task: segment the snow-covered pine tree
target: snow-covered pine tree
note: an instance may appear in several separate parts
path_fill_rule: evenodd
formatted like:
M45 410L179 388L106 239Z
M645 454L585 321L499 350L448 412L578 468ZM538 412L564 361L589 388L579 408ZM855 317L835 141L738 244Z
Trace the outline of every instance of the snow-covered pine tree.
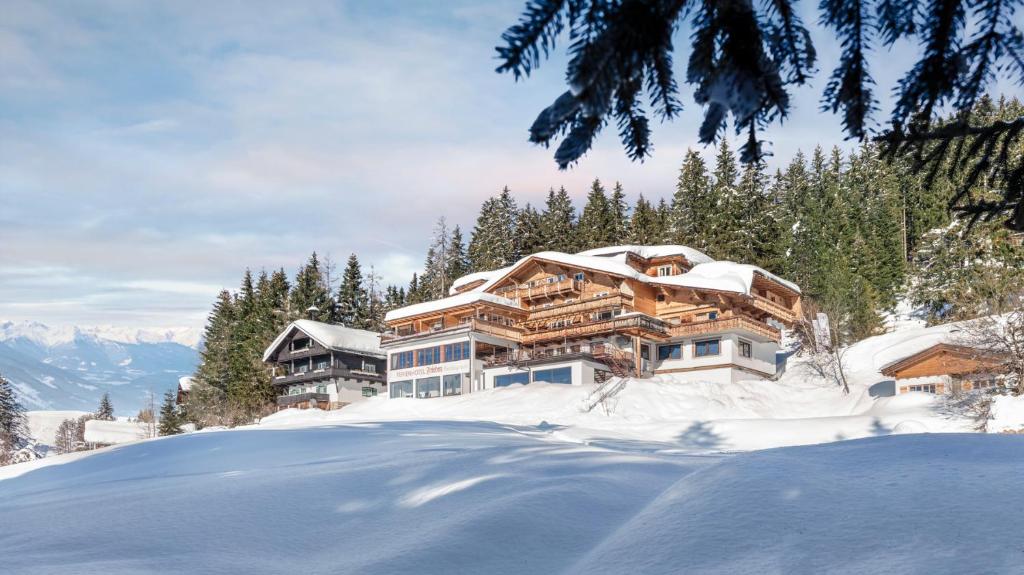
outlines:
M528 203L519 211L516 223L517 253L522 257L527 255L546 250L546 242L542 227L542 215Z
M643 245L653 245L661 242L663 233L659 216L655 208L640 194L629 222L626 242L630 244Z
M710 180L705 162L697 151L688 150L681 167L671 205L669 228L672 243L686 245L702 251L708 251L710 244L710 223L714 215L714 205L710 193Z
M114 421L114 409L109 394L105 392L102 396L99 405L95 414L95 419L106 421Z
M577 227L578 246L581 250L585 250L614 245L615 226L613 213L604 189L599 180L595 178L587 197L587 202L584 208Z
M671 230L672 215L670 205L665 198L661 198L655 210L657 216L658 228L658 244L669 244L673 243L673 233Z
M718 149L710 192L716 202L713 213L707 221L711 224L707 232L709 240L708 255L715 258L736 261L744 261L742 234L744 198L740 198L737 183L739 172L736 156L729 147L727 139L723 138Z
M16 452L26 447L30 441L25 411L18 399L11 383L0 373L0 465L5 465L14 462Z
M733 246L738 249L729 256L731 260L754 263L770 269L774 254L779 241L779 232L771 199L768 193L764 162L745 165L737 187L737 200L734 204L733 208L738 219Z
M546 249L567 253L574 253L577 249L576 211L565 188L561 187L556 193L552 188L549 192L544 211L541 217L541 227Z
M610 242L614 245L620 245L625 243L628 228L630 219L629 214L629 207L626 201L624 191L620 182L616 181L611 194L608 199L608 203L610 214L610 223L611 227L610 238Z
M291 319L314 319L322 321L326 321L330 319L333 312L330 294L327 288L320 259L314 251L306 264L297 273L290 295L290 307L289 311ZM309 310L316 307L315 311Z
M368 323L367 294L364 285L364 281L358 257L353 253L348 258L337 293L339 323L346 326L361 329L367 329Z
M463 237L460 227L457 224L452 230L450 243L450 249L446 255L446 262L447 276L451 282L469 273L469 266L465 243Z
M517 260L515 228L518 212L516 203L508 187L505 187L499 196L486 200L482 206L468 248L468 254L472 271L486 271L509 266Z
M163 402L160 409L158 433L161 436L175 435L183 432L180 418L175 399L175 393L169 390L165 392Z

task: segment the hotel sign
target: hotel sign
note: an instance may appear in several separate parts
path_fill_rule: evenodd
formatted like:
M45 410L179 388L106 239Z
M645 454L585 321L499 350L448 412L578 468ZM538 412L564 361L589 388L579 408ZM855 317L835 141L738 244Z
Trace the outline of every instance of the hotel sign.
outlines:
M468 359L463 361L451 362L437 364L426 366L419 366L411 368L392 370L388 372L388 382L435 376L441 376L450 374L465 373L469 372L470 368Z

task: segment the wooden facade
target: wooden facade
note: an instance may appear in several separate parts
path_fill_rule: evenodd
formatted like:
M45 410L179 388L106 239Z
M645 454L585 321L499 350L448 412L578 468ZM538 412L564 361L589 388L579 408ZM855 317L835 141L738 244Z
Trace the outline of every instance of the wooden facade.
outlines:
M955 391L968 391L988 387L993 384L992 374L998 371L1002 363L1000 358L990 353L967 346L943 343L939 343L883 367L881 371L884 376L895 378L898 393L921 391L940 393Z
M672 284L671 278L686 273L695 265L680 254L647 259L627 250L618 259L558 257L541 253L524 260L498 277L474 280L458 286L456 293L466 293L475 289L509 300L509 306L483 299L456 306L439 305L416 315L403 315L387 322L389 330L382 338L385 347L466 330L489 333L530 351L531 357L542 357L545 349L557 349L616 336L632 338L635 355L629 359L639 372L640 341L655 343L734 331L756 341L778 343L782 339L778 325L790 326L800 314L800 291L764 272L754 272L749 293ZM477 345L475 358L492 365L497 357L509 357L509 350L500 346ZM653 279L638 278L638 273Z

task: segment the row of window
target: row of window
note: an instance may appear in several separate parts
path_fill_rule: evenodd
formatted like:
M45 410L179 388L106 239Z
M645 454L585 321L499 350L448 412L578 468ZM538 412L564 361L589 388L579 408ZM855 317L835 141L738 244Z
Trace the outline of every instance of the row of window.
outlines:
M462 391L463 374L451 374L442 377L438 376L393 382L389 385L391 398L402 398L413 397L422 399L444 396L460 395Z
M307 373L311 371L325 370L331 367L330 356L324 356L301 361L301 363L293 362L294 366L293 373ZM342 369L360 370L366 372L373 373L377 373L376 364L363 360L360 367L351 367L340 361L335 361L335 367Z
M561 384L572 384L572 371L570 367L561 367L563 368L544 369L531 372L519 372L496 376L494 382L494 387L503 387L515 384L527 384L531 382L531 374L533 382L543 382Z
M710 339L708 340L695 341L693 344L693 357L704 357L721 355L721 339ZM682 359L683 354L682 351L683 344L658 345L658 359L662 361L669 359ZM739 340L738 345L739 353L741 357L748 358L752 358L752 344L744 340Z
M391 356L391 369L401 369L419 366L426 366L441 363L465 360L470 358L470 341L465 341L450 344L394 353Z

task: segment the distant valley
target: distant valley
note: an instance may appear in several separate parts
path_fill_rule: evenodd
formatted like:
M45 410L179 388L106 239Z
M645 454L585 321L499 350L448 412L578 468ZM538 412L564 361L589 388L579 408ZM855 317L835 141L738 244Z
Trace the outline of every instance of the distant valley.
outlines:
M199 330L194 328L150 329L131 329L115 327L53 327L35 322L8 322L0 322L0 373L14 385L25 408L29 410L94 410L104 392L110 393L117 415L134 415L145 404L147 391L152 391L158 401L166 390L175 388L180 377L190 375L199 361Z

